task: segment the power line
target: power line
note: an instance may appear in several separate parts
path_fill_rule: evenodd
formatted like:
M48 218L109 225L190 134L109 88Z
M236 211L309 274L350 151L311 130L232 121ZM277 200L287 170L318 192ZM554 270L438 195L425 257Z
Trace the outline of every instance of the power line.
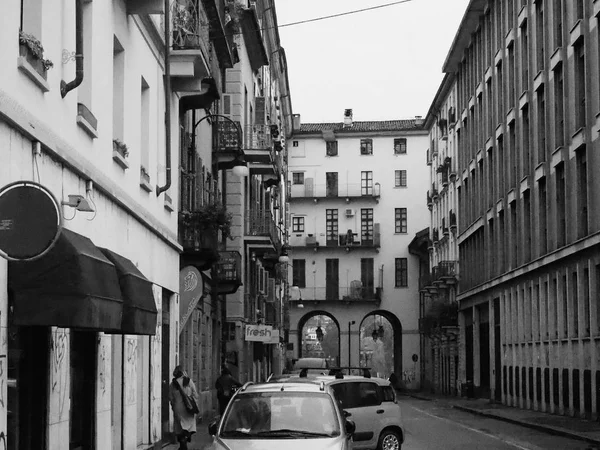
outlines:
M356 10L324 16L319 17L280 25L277 27L280 28L302 24L334 18L349 15L368 11L378 9L384 8L412 1L413 0L402 0L389 3Z

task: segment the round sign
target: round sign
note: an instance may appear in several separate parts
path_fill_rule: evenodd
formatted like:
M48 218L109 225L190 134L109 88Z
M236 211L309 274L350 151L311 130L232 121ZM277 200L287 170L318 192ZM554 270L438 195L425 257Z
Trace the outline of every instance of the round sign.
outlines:
M42 256L51 249L58 239L62 230L62 219L59 203L50 191L39 183L27 181L18 181L7 185L0 189L0 251L8 260L19 261L28 261L36 259Z
M413 362L417 362L418 360L418 356L417 354L413 354L412 356L412 360Z

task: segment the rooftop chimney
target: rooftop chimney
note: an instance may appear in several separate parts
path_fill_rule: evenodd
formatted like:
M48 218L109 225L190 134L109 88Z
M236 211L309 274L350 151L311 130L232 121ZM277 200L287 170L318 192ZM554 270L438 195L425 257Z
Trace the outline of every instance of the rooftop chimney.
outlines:
M300 114L293 114L292 116L293 124L292 122L292 127L293 131L299 131L301 127Z
M415 116L415 125L420 126L422 126L424 122L424 119L423 121L422 116Z
M353 113L352 109L345 109L344 116L344 127L351 127L353 123L352 117L353 119Z

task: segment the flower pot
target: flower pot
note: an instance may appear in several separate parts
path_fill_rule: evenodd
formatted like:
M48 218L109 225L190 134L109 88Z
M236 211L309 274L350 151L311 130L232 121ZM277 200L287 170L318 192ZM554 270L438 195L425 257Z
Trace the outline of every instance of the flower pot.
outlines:
M25 57L28 63L35 69L38 74L46 80L47 78L47 70L44 65L42 60L35 57L29 48L25 44L20 44L19 47L20 56Z

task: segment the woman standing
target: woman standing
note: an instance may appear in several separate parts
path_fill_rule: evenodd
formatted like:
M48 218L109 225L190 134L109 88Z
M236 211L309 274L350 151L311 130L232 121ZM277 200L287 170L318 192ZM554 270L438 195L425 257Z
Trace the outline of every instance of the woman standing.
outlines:
M174 415L175 431L178 441L180 445L179 450L188 450L187 443L191 441L191 437L196 431L196 415L188 412L182 397L182 392L189 396L192 396L198 405L198 395L195 385L180 365L174 369L173 375L173 379L170 385L169 394L169 398Z

